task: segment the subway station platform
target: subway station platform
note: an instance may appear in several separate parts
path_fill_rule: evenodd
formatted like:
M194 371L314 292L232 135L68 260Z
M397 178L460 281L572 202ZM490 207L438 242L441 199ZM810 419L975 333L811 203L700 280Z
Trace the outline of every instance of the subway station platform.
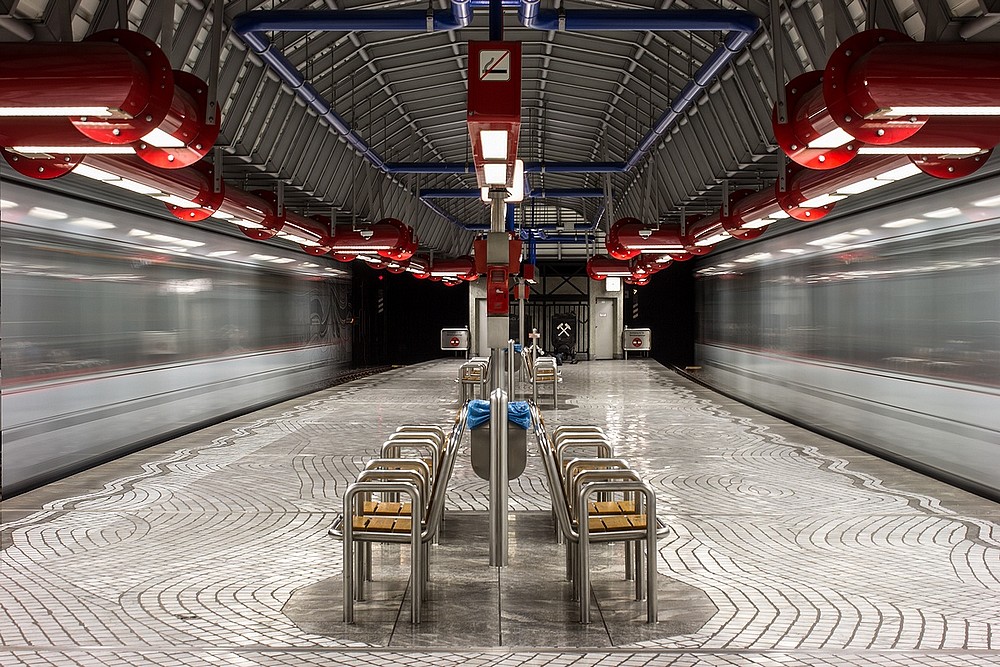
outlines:
M375 546L373 591L356 606L357 623L342 623L341 544L326 531L341 506L344 489L400 423L451 423L458 409L457 359L396 369L283 403L154 447L0 503L0 664L61 665L623 665L848 665L1000 665L1000 506L768 416L707 390L648 359L563 365L558 411L546 394L540 402L547 424L597 423L657 491L659 515L672 530L659 544L659 623L645 624L645 604L634 601L618 567L617 545L595 548L593 623L581 625L564 574L563 551L554 543L544 474L530 437L527 471L510 486L510 566L498 570L487 565L487 484L473 474L467 453L460 454L449 490L446 522L440 543L431 547L431 583L420 626L410 624L407 551L396 546Z

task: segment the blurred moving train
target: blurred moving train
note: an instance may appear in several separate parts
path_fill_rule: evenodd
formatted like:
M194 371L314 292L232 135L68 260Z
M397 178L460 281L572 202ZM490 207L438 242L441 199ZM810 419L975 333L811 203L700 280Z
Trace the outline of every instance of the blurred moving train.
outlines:
M1000 177L994 177L796 230L706 257L696 268L699 329L696 352L706 383L759 407L996 498L1000 497Z
M24 186L4 177L0 197L2 220L2 324L2 472L0 490L4 497L75 472L95 463L212 422L329 385L351 362L350 268L345 264L165 219Z

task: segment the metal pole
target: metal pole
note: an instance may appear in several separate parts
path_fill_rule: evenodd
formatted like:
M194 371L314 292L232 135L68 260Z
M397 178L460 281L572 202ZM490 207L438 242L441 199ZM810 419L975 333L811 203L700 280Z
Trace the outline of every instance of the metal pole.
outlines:
M491 447L489 491L490 509L490 565L494 567L502 567L507 564L508 540L508 514L507 510L508 498L507 449L508 445L507 430L507 394L501 389L496 389L490 395L490 421Z
M514 358L515 359L514 343L513 339L508 341L507 356L507 393L509 398L515 398L515 380L514 376L515 370Z

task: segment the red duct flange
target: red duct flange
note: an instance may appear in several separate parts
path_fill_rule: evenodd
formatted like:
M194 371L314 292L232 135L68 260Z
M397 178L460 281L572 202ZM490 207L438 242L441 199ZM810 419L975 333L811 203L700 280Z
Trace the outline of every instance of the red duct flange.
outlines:
M628 266L633 278L645 276L650 276L666 268L671 262L669 254L660 256L654 255L641 254L628 261ZM668 257L665 262L659 261L661 257Z
M823 95L823 71L810 71L796 77L785 86L789 123L779 123L777 105L772 109L772 127L777 143L789 158L803 166L815 169L832 169L843 165L856 155L861 141L847 141L836 147L810 148L808 144L839 128L828 112Z
M915 44L907 35L889 30L869 30L854 35L843 41L829 58L823 77L823 96L829 115L836 124L857 139L870 144L879 145L894 144L915 134L927 120L926 116L909 116L888 119L875 117L887 105L900 104L904 97L909 99L914 91L920 91L919 96L932 98L941 81L937 79L920 82L915 80L911 68L925 61L928 55L926 48L936 46L928 43ZM875 54L895 43L905 44L911 55L909 62L894 65ZM887 64L890 69L889 76L899 77L894 83L885 80ZM931 100L924 105L936 103Z
M130 53L144 70L147 83L145 99L140 100L138 95L127 100L128 109L122 108L132 117L119 119L90 116L71 117L71 121L79 132L99 142L109 144L126 144L138 141L162 123L168 112L174 93L173 73L169 60L156 44L139 33L125 30L106 30L87 37L84 42L109 42L120 46ZM88 100L89 88L102 78L102 63L86 62L87 71L77 83L75 95L67 99ZM68 67L69 56L63 51L63 67ZM59 48L65 49L67 45L60 44Z
M605 243L608 253L612 258L620 260L628 260L641 253L641 250L628 247L620 238L621 228L626 227L637 232L641 229L645 229L646 225L636 218L632 217L625 217L617 220L612 224L607 234Z
M623 281L627 284L635 286L644 286L648 285L651 279L651 276L642 276L638 277L634 276L626 277Z
M967 176L973 173L983 166L989 158L993 151L991 150L984 153L963 158L950 158L934 156L911 156L912 162L925 174L942 179L949 179Z
M134 181L197 204L197 208L184 207L166 203L166 208L178 219L187 222L196 222L205 220L219 210L225 198L226 189L224 183L220 183L220 192L213 192L214 166L207 162L200 162L187 168L167 171L161 170L134 156L117 156L89 155L84 160L85 165Z
M193 164L205 157L215 144L220 131L221 113L215 113L215 123L209 124L207 119L208 99L208 85L197 76L176 69L173 73L174 81L174 94L166 117L157 128L184 144L179 147L159 148L144 140L140 140L135 146L137 156L159 168L176 169Z

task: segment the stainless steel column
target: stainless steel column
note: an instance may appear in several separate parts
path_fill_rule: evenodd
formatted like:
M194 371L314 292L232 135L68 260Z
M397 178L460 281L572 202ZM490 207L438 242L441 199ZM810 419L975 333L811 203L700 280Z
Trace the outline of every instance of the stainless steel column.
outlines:
M490 566L501 567L507 565L508 555L508 477L507 452L508 445L507 430L507 394L501 389L496 389L490 395L490 419L491 447L489 492L490 518Z

